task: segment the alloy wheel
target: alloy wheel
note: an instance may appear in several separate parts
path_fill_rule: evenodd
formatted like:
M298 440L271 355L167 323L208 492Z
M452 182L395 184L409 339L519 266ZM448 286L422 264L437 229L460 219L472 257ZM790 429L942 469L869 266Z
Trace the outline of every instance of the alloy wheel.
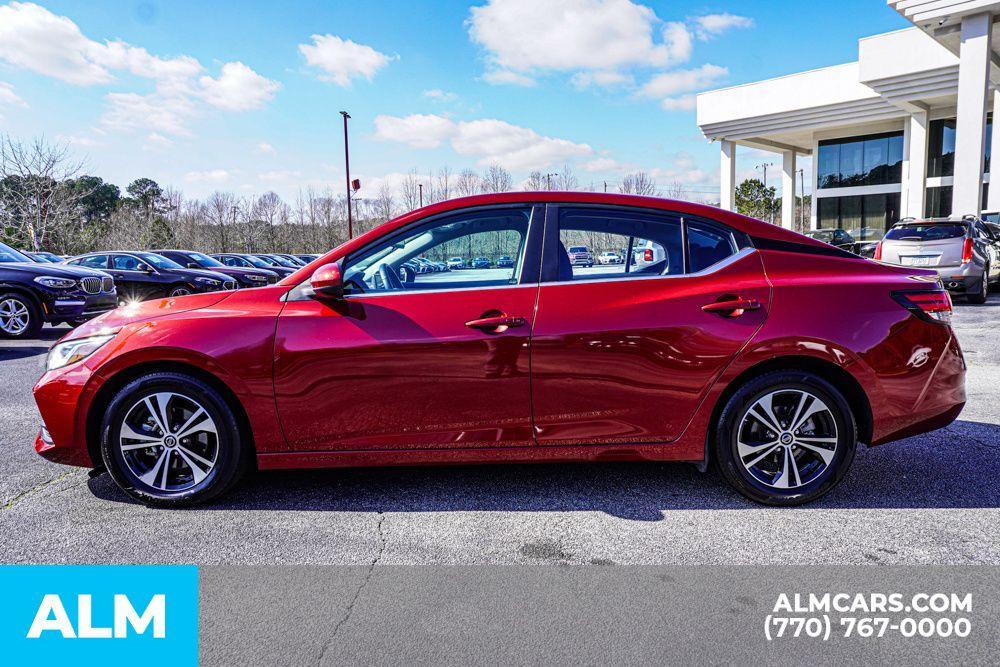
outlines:
M159 493L184 491L201 483L214 469L219 456L219 435L215 421L202 405L189 396L174 392L159 392L140 399L129 409L122 423L119 436L119 445L124 462L136 478L151 489Z
M0 329L12 336L19 336L27 330L30 322L30 312L26 304L17 298L9 297L0 302Z
M792 489L804 486L817 479L828 469L836 454L839 440L836 418L830 408L814 394L798 389L781 389L766 394L755 401L744 413L737 432L738 457L746 471L760 483L773 489Z
M172 297L177 297L189 295L192 293L189 289L181 287L171 290L169 296Z

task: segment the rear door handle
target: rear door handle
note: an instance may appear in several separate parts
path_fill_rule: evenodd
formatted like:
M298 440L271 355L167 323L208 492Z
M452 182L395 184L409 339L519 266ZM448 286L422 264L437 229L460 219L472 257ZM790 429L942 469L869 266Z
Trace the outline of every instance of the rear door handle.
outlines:
M709 313L713 313L728 317L738 317L748 310L758 310L761 306L760 302L755 299L750 299L742 297L718 301L702 306L702 310Z
M465 322L465 326L493 333L501 333L510 328L522 326L526 324L526 319L522 317L503 315L484 317Z

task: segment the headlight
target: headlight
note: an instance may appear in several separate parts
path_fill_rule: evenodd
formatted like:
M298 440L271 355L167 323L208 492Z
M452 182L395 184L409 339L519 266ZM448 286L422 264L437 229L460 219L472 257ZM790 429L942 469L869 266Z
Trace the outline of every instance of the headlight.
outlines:
M50 276L40 276L35 278L34 277L34 282L50 288L61 289L68 289L76 286L76 280Z
M213 286L217 286L221 284L220 280L204 277L195 277L195 282L205 285Z
M47 358L47 370L51 371L82 360L90 356L116 336L118 332L109 334L94 336L66 341L55 345L50 351Z

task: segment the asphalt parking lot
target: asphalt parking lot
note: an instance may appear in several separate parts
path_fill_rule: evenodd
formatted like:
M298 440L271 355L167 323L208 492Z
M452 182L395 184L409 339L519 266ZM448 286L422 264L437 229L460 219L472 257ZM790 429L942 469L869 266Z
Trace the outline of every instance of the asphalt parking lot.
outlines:
M1000 348L997 344L1000 295L984 306L957 304L956 328L969 364L969 402L959 421L944 430L859 453L845 483L818 503L800 509L771 509L753 505L728 489L715 473L701 474L689 465L636 463L341 470L259 474L213 506L181 511L151 510L127 500L106 475L44 462L31 448L39 418L29 390L41 372L47 348L64 330L45 328L41 340L0 343L0 538L4 562L303 564L555 563L560 564L783 564L1000 563L1000 456Z

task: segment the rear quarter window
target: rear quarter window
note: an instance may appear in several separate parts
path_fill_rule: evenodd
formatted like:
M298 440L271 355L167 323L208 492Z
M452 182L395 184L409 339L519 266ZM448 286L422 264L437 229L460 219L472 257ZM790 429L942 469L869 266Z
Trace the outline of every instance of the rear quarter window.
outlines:
M968 228L961 224L933 224L931 225L908 225L892 228L885 235L885 240L922 241L933 241L964 237Z

